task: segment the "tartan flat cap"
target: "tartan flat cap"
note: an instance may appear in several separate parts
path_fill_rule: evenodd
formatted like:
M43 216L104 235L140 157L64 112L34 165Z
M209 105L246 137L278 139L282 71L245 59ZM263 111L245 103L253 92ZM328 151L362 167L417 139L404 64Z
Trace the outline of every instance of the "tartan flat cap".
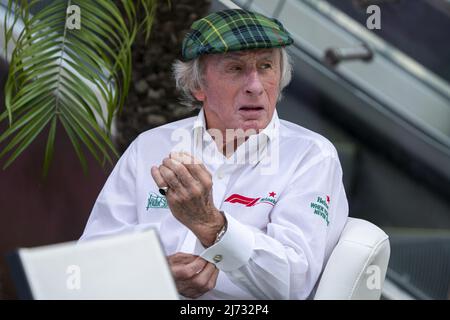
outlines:
M225 52L251 49L283 47L292 44L293 40L288 32L278 20L267 17L261 14L240 9L229 9L212 13L205 17L194 22L191 27L190 31L185 36L182 47L182 56L185 61L191 60L203 54L218 53L225 53Z

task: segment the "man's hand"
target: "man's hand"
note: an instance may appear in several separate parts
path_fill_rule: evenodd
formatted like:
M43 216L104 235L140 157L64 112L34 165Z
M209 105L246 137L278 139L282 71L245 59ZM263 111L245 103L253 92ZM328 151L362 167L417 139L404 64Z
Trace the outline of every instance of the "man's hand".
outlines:
M197 298L211 290L215 287L219 271L214 264L208 262L200 257L193 255L180 252L168 257L168 260L171 271L175 281L178 292L182 295L189 298Z
M166 196L167 201L173 215L194 233L204 246L208 247L213 244L217 234L221 229L225 222L224 217L214 205L212 194L212 179L211 175L202 163L189 154L185 153L171 153L168 158L164 158L163 163L159 167L153 166L151 169L151 173L158 187L169 187Z

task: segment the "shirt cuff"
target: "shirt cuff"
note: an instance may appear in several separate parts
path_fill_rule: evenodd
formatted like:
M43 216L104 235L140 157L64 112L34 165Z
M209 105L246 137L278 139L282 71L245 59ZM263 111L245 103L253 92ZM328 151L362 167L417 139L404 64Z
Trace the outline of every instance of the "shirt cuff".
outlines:
M228 224L227 229L221 240L203 251L200 255L203 259L215 264L218 269L226 272L235 270L246 264L253 253L255 240L253 231L249 228L229 215L225 211L225 215ZM202 247L199 240L197 240L196 251Z

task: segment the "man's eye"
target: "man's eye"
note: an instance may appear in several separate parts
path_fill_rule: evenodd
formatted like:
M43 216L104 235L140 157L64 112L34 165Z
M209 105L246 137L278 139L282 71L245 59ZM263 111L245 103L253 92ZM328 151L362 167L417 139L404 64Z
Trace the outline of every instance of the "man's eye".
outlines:
M242 69L242 67L240 66L232 66L228 69L231 71L241 71Z
M268 63L264 64L262 64L261 67L263 69L271 69L272 68L272 64Z

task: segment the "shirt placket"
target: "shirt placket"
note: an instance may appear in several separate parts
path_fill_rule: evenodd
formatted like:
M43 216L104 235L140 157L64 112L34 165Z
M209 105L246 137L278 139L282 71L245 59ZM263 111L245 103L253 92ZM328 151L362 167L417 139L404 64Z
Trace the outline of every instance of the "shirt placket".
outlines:
M216 208L220 209L224 198L226 189L229 179L228 165L226 164L225 159L221 153L220 155L215 145L210 145L208 150L207 150L205 159L209 170L212 176L213 188L213 200Z
M223 202L225 199L225 195L230 178L232 170L231 164L221 164L213 175L213 195L214 203L217 208L221 209Z

